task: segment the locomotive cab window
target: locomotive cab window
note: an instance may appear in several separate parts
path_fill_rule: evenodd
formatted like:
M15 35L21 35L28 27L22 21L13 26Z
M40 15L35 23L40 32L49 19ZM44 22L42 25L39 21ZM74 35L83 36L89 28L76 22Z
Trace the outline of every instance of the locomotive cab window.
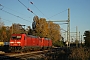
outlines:
M16 36L13 36L10 38L15 39L16 39Z
M10 38L14 39L18 39L16 40L21 39L21 36L13 36Z

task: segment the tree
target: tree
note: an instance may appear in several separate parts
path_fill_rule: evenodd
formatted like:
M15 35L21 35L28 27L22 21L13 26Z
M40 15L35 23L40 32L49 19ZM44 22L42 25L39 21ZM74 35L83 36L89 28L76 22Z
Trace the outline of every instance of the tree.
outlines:
M0 30L0 41L5 42L9 42L11 34L10 27L8 26L2 26L2 28Z
M64 42L62 41L56 40L58 41L56 41L52 44L57 47L63 47L64 46Z
M59 25L52 22L48 22L49 28L49 35L50 37L53 41L54 42L61 39L60 28L60 26Z
M59 25L52 22L47 22L45 18L38 18L38 16L35 16L33 19L34 22L33 22L32 26L34 27L33 30L33 35L39 36L40 37L44 37L52 39L53 43L54 42L58 40L60 40L61 37L60 32L60 26ZM35 25L34 26L34 24L35 24Z
M78 47L80 48L71 48L70 51L71 51L68 57L69 59L70 60L90 60L90 49L88 48Z
M6 34L5 30L6 30L4 26L2 28L1 26L0 33L0 40L3 41L4 41L4 37L5 39L6 37L5 33Z
M6 35L7 37L5 41L8 42L9 42L12 32L10 31L10 27L8 26L6 26Z
M85 45L89 47L90 47L90 31L85 31L84 33Z
M20 25L22 24L18 24L14 23L15 24L12 24L11 28L12 32L16 34L21 33L23 33L24 32L25 34L25 29Z
M0 41L4 41L4 38L6 38L5 33L6 35L4 24L5 23L1 21L1 17L0 20Z
M32 35L32 30L30 26L27 26L26 31L27 36L28 35Z
M35 20L36 22L35 34L36 33L35 35L42 37L48 37L48 23L47 23L45 18L39 18L41 19L37 18L39 19ZM35 18L34 17L34 19L35 19Z

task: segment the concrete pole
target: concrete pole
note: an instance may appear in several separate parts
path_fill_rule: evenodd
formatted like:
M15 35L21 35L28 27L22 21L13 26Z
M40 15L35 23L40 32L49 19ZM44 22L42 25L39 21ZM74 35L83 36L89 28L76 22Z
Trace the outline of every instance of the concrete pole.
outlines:
M80 30L79 32L79 44L80 42Z
M77 39L77 25L76 27L76 41Z
M12 35L13 33L13 22L12 24Z
M81 36L81 47L82 45L82 34Z
M78 29L76 25L76 41L79 41L78 40ZM78 47L78 43L76 42L76 47Z
M70 46L70 9L68 7L68 23L67 32L67 36L69 43L69 48Z
M69 32L68 34L68 24L67 27L67 41L69 44L68 36ZM67 46L68 48L68 43Z

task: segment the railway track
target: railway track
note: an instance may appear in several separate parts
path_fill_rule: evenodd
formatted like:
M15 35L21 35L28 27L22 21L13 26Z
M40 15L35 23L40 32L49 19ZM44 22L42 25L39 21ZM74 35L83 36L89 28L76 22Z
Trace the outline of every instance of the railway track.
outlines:
M49 50L46 50L42 51L35 51L24 53L7 53L6 56L8 56L12 57L24 55L33 54L43 53L48 51Z
M19 60L50 60L54 59L55 60L63 58L61 59L63 60L69 58L67 57L68 53L68 49L66 48L53 48L50 50L39 51L35 51L24 53L5 53L1 55L0 56L0 60L8 60L6 59L10 60L14 60L12 59ZM65 58L62 57L65 55Z
M0 60L2 59L6 60L4 59L10 59L11 60L12 58L16 60L18 59L22 60L20 59L27 59L25 60L30 59L37 59L45 56L43 55L49 51L47 50L43 50L45 51L34 51L26 53L6 53L0 54Z

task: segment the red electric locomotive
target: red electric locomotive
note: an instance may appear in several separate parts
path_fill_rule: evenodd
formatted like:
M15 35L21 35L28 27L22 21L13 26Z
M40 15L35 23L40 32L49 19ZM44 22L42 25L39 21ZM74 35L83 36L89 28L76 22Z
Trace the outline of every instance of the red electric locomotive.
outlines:
M10 43L9 47L10 45L10 50L16 52L20 51L18 52L23 51L32 50L39 49L43 49L47 48L45 49L52 47L52 40L44 38L42 38L30 35L22 34L12 34L10 39Z

